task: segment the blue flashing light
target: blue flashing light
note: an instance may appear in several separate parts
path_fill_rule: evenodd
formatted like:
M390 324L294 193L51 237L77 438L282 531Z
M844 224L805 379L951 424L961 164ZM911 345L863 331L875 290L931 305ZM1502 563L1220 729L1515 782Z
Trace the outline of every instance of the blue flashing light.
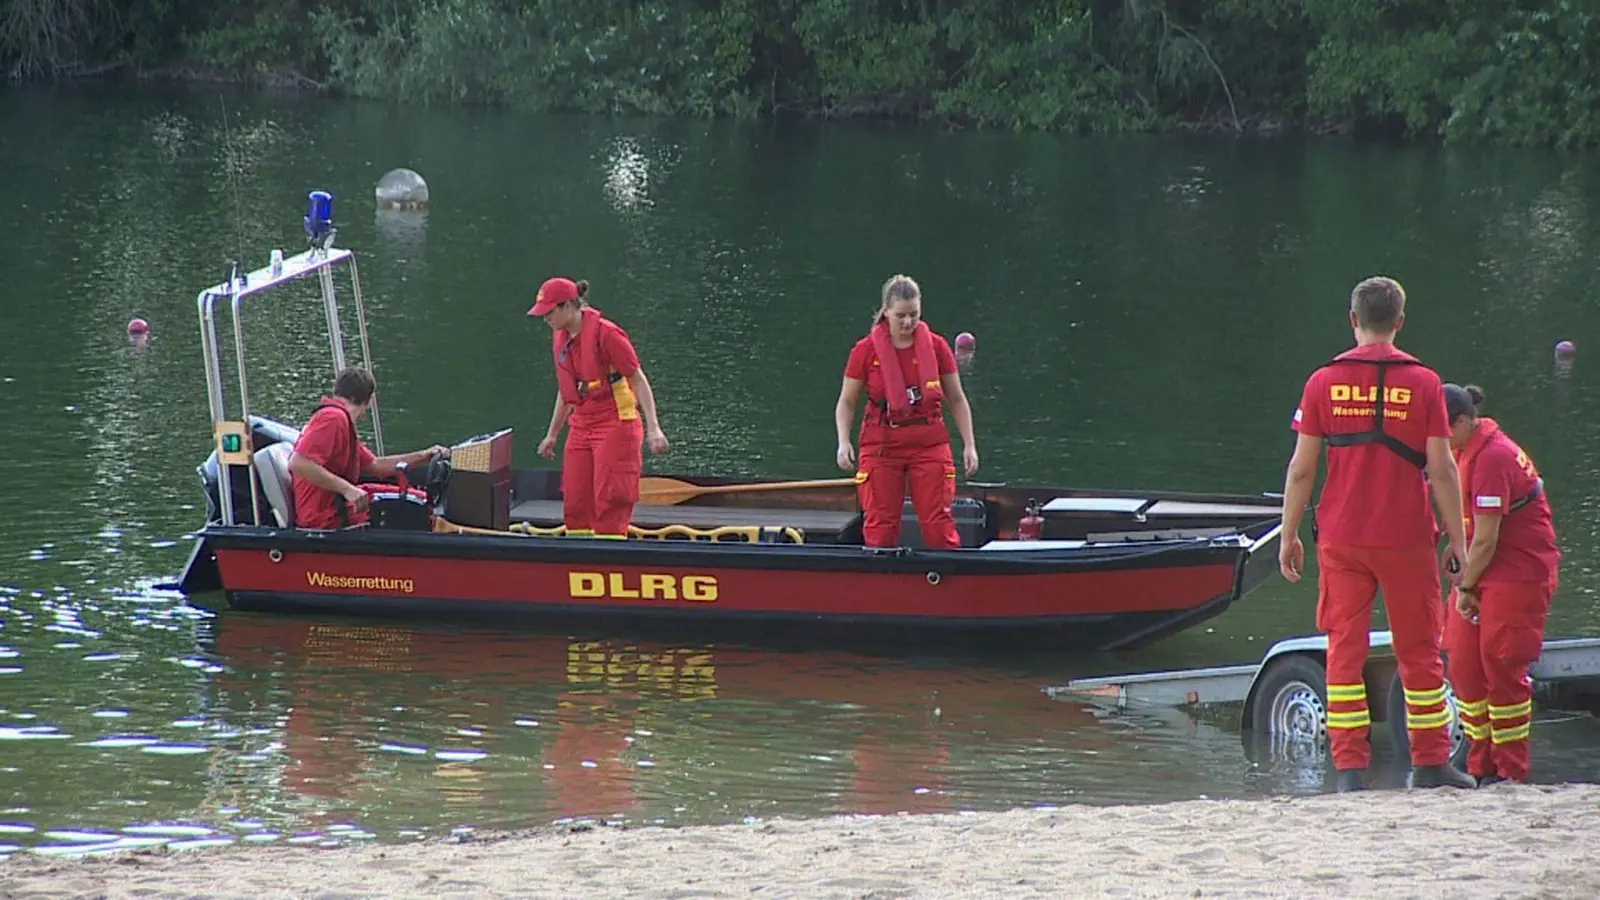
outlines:
M316 190L309 193L308 211L304 221L306 232L313 246L325 247L332 232L332 195L326 191Z

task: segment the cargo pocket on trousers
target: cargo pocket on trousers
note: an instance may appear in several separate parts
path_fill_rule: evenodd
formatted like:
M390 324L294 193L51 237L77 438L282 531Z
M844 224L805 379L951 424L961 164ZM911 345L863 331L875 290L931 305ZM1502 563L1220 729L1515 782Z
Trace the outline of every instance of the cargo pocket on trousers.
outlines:
M641 469L629 464L612 465L606 474L604 492L601 499L608 504L636 504L639 500Z
M955 467L952 463L946 469L943 482L942 504L947 509L952 506L956 495L957 475Z

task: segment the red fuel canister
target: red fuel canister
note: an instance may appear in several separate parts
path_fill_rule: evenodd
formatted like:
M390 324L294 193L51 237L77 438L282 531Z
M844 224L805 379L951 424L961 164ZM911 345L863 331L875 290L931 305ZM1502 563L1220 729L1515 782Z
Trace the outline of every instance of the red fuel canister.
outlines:
M1040 540L1044 522L1037 500L1029 499L1023 515L1018 521L1017 540Z

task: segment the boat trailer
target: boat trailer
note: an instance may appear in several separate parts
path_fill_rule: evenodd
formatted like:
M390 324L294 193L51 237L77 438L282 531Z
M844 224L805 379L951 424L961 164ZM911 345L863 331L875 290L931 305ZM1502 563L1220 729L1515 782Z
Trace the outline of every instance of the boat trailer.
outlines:
M1044 688L1053 699L1080 701L1115 710L1242 704L1241 727L1277 742L1303 746L1326 741L1326 635L1287 638L1272 645L1259 663L1073 679L1065 685ZM1575 695L1600 696L1600 638L1557 638L1544 641L1541 656L1529 669L1536 697L1546 702ZM1368 632L1370 653L1363 673L1372 721L1386 723L1398 757L1409 753L1409 735L1405 725L1405 707L1389 630ZM1446 683L1453 761L1463 766L1468 746L1448 678Z

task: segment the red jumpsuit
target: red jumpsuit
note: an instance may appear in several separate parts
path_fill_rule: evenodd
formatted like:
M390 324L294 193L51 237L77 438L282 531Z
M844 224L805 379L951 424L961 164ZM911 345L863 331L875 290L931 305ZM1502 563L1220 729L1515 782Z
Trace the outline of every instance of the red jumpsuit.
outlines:
M641 367L636 352L625 331L589 306L582 309L583 326L575 338L562 328L553 332L553 351L561 397L570 406L569 431L563 451L562 480L565 525L568 535L625 539L639 488L642 465L643 426L634 394L626 379Z
M1536 466L1492 419L1481 418L1469 442L1457 455L1470 546L1475 516L1502 515L1493 559L1477 581L1480 620L1476 625L1455 610L1455 594L1446 613L1445 642L1449 655L1449 672L1461 720L1471 743L1468 772L1474 776L1526 781L1529 773L1529 739L1532 705L1527 669L1541 654L1545 621L1556 584L1560 558L1551 513Z
M855 477L864 514L863 535L866 547L897 547L908 481L913 505L927 549L959 549L960 539L951 513L956 473L942 409L942 376L956 371L955 357L947 341L919 321L912 347L897 349L892 346L887 321L879 321L870 334L853 346L844 375L863 381L868 400L859 435L859 467Z
M1327 440L1328 474L1315 515L1319 571L1317 626L1328 635L1327 672L1327 726L1336 769L1365 769L1370 761L1370 715L1363 672L1368 655L1372 605L1381 586L1404 690L1413 766L1438 766L1448 762L1449 742L1440 641L1442 607L1434 514L1424 476L1426 439L1449 436L1441 382L1436 373L1389 343L1352 348L1315 372L1307 382L1293 424L1298 432Z

